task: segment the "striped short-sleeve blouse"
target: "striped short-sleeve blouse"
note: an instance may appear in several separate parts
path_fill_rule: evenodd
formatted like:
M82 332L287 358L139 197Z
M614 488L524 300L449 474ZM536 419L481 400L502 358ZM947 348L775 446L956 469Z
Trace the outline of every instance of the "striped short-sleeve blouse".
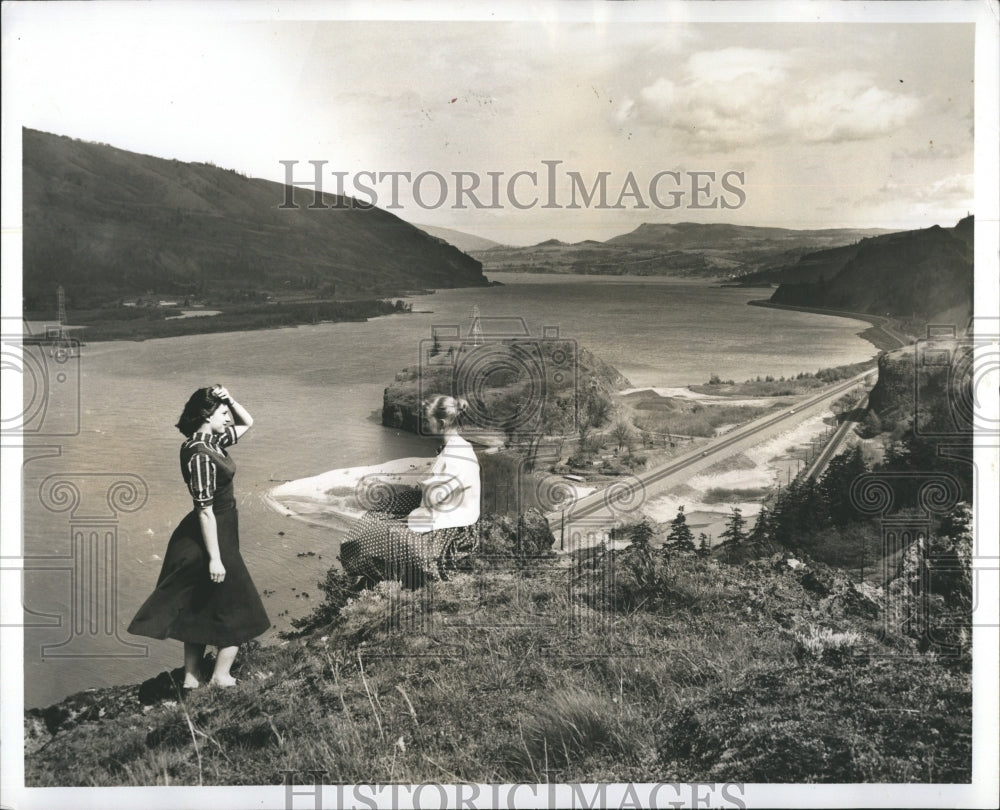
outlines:
M224 465L228 457L225 448L238 442L235 426L228 426L223 434L195 433L181 445L181 467L183 476L196 507L207 507L213 504L219 480L218 467L221 461Z

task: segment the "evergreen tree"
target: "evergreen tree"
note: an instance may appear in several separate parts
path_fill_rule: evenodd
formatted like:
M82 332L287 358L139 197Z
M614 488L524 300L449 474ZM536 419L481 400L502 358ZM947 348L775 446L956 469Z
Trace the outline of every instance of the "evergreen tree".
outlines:
M626 533L633 545L639 548L648 548L650 539L656 534L656 529L647 518L643 518L642 520L626 528Z
M671 523L671 527L664 547L672 553L692 553L696 550L693 533L687 525L683 505L680 505L676 516Z
M732 546L738 546L744 544L748 538L745 529L745 520L742 516L740 508L733 506L730 517L727 521L726 528L720 535L725 543Z
M830 525L826 502L816 482L811 479L794 481L782 491L776 502L769 518L770 526L770 540L790 549L807 548L812 545L813 536Z
M852 450L839 455L831 460L819 483L819 490L825 503L826 511L833 525L842 528L853 520L857 520L860 516L851 500L851 490L856 479L869 470L863 459L860 447L856 447Z
M749 540L757 553L762 553L770 540L771 528L771 514L766 506L762 506L753 529L750 533Z
M711 553L711 548L709 538L703 531L699 536L699 543L697 552L698 556L707 558Z

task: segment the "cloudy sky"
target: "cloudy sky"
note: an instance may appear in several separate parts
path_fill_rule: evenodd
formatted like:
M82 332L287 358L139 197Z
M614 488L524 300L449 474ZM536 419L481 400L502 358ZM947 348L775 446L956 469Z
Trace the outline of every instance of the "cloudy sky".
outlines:
M4 28L4 105L25 126L180 160L205 161L280 182L287 176L280 160L298 160L294 180L312 179L310 160L323 160L325 190L336 190L334 171L344 172L349 193L359 172L438 172L446 185L428 175L415 200L412 184L401 177L396 213L411 221L460 229L514 245L555 237L570 241L613 236L645 222L702 221L805 228L851 226L904 228L951 224L973 209L973 24L709 22L660 13L642 22L618 12L618 4L578 14L537 14L520 21L215 21L167 11L117 10L113 18L85 7L43 10ZM609 204L567 208L572 187L571 171L588 187L604 176ZM487 208L457 208L455 172L467 172ZM367 180L383 206L391 201L390 184ZM649 186L656 176L659 201L680 200L673 210L656 207ZM551 189L543 160L558 161ZM729 171L729 183L743 191L724 193L720 178ZM515 172L536 172L537 183L523 175L507 190ZM694 208L715 200L739 207ZM537 198L538 204L523 211L514 206ZM9 88L18 90L12 107L6 101Z

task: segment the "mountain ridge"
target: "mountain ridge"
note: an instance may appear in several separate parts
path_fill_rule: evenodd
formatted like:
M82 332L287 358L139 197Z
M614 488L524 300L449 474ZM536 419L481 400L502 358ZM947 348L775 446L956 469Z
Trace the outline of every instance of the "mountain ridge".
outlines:
M858 244L827 252L823 256L808 254L796 264L772 275L782 283L769 299L774 303L831 308L897 318L917 327L934 320L955 321L962 328L972 315L974 275L973 253L974 217L968 215L951 229L935 225L928 228L889 234L862 241Z
M612 237L603 242L588 240L569 244L556 239L549 239L527 247L492 248L487 251L472 251L473 256L483 262L485 272L518 272L685 276L717 279L732 278L793 263L811 251L838 247L890 232L886 229L841 228L800 231L786 228L736 225L728 223L683 223L644 223L627 233Z
M480 262L384 210L328 193L320 195L328 210L313 209L313 191L246 176L205 163L183 163L25 128L22 132L23 157L24 295L26 310L50 305L56 285L64 286L68 306L101 306L126 296L151 292L229 300L248 300L297 296L320 298L378 296L421 287L486 286ZM289 196L295 208L281 208Z

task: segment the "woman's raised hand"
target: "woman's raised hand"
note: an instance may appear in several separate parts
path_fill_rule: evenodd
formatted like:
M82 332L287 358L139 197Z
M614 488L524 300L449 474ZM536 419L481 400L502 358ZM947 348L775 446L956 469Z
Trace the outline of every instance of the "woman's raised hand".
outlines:
M232 396L224 386L216 384L212 389L211 393L215 396L224 401L228 401L232 400Z

